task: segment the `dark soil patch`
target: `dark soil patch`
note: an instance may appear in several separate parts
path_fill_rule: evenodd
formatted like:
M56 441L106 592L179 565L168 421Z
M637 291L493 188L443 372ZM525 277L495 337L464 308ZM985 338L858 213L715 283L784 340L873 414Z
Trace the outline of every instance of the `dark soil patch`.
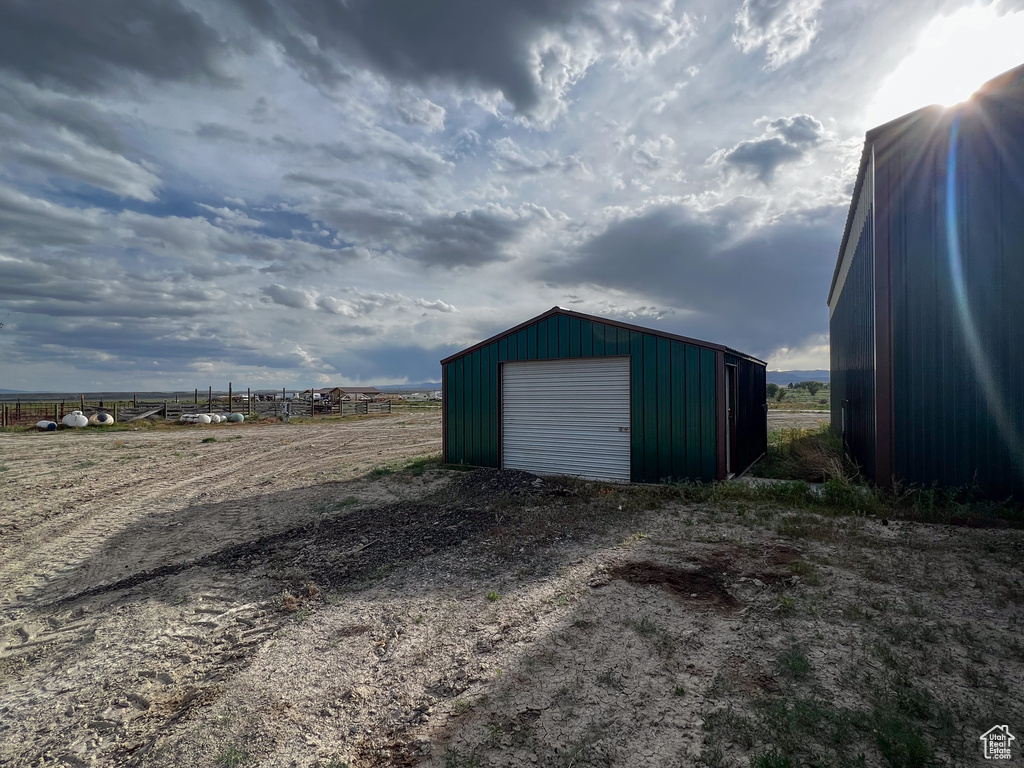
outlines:
M702 556L689 557L689 561L701 566L699 572L716 574L722 581L730 581L740 577L758 580L772 585L792 578L793 573L789 566L801 558L801 552L796 548L785 545L778 545L768 551L754 552L736 545L729 545Z
M127 589L195 567L212 566L233 570L265 565L281 573L305 572L300 582L310 581L321 587L337 588L373 580L395 566L457 546L481 540L496 524L495 514L489 509L494 502L514 500L516 506L523 505L529 495L550 496L551 484L527 472L480 469L466 473L417 502L398 502L378 507L343 512L334 517L296 527L226 547L196 559L143 571L62 597L56 603L65 603L85 597ZM307 595L296 599L304 603Z
M685 600L692 600L696 599L722 609L735 609L741 604L725 588L720 577L713 573L688 571L647 561L622 564L609 570L609 575L613 578L618 578L634 584L645 585L660 585L675 595Z

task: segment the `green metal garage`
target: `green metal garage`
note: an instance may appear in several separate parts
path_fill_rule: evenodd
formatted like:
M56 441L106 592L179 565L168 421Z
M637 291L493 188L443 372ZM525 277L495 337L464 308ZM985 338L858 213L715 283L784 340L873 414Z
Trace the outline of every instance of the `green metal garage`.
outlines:
M547 312L442 360L444 460L450 463L523 470L538 474L562 474L609 481L656 482L685 479L711 481L742 472L764 453L766 446L766 363L723 346L555 307Z

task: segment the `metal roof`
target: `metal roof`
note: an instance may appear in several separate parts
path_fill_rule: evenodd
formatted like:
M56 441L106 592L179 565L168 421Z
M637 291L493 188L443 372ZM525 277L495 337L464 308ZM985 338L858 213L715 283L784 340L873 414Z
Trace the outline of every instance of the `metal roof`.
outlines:
M884 138L895 139L912 125L930 117L936 121L952 110L968 108L978 99L983 98L1007 95L1015 91L1024 90L1024 63L987 81L977 90L967 102L947 108L939 105L930 105L911 112L867 131L843 236L826 304L830 305L841 270L843 258L851 232L857 201L861 192L873 144Z
M764 365L765 361L726 346L632 324L578 312L555 306L549 310L441 360L441 364L445 365L452 361L486 346L526 327L554 315L562 315L652 335L730 354Z

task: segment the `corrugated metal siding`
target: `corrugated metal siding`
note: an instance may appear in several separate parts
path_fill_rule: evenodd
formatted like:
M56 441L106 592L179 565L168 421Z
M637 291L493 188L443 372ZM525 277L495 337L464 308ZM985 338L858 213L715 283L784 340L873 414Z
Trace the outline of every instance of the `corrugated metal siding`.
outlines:
M874 357L873 244L874 216L869 207L864 225L855 246L841 291L836 298L830 321L830 348L832 429L838 434L842 428L842 403L846 401L848 429L845 440L848 451L867 476L874 479L875 457L875 402Z
M502 386L502 466L542 474L565 474L601 480L630 481L630 361L628 357L585 358L506 363L500 367Z
M494 386L499 377L498 366L505 361L628 355L632 357L630 381L631 420L630 447L633 482L659 482L668 478L713 481L717 475L715 350L603 323L555 314L454 359L443 365L445 409L447 420L445 454L448 462L497 467L499 463L499 396Z
M878 167L878 184L886 184L890 205L888 240L892 251L893 274L895 473L915 485L978 485L992 492L1024 494L1024 314L1021 310L1024 269L1024 108L1018 100L979 102L977 111L961 110L958 130L953 221L946 219L947 172L952 115L931 130L922 129L900 137ZM960 260L947 234L949 224L958 234ZM962 273L962 292L957 290L957 263Z
M765 453L767 448L766 391L766 367L756 364L749 360L726 354L725 359L726 364L737 366L737 422L734 472L738 474L742 472Z

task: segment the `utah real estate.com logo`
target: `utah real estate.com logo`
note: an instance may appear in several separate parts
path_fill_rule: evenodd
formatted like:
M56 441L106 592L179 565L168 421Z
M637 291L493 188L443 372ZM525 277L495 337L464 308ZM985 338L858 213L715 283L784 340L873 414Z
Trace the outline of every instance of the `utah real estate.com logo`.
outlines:
M1011 747L1011 742L1017 738L1011 734L1007 725L996 725L979 737L984 746L984 758L995 760L1008 760L1012 758Z

